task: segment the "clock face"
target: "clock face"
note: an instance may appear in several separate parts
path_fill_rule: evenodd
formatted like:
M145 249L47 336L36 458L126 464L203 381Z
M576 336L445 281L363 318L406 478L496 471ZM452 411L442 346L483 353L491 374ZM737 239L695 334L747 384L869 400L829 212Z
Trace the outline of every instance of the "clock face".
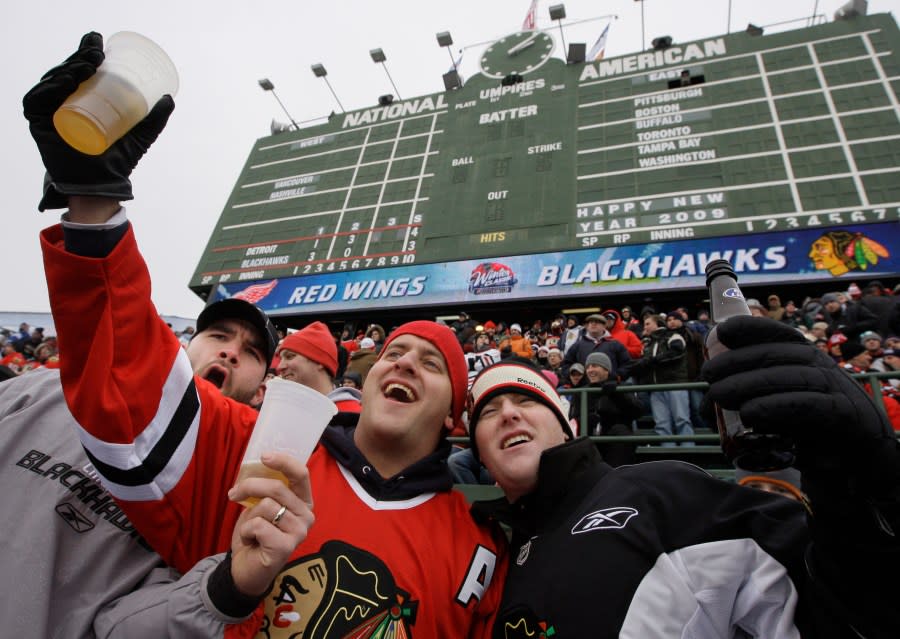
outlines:
M527 74L535 70L545 63L551 56L555 45L549 34L538 31L522 31L507 36L490 45L483 54L480 63L482 73L489 77L501 79L512 73L523 75Z

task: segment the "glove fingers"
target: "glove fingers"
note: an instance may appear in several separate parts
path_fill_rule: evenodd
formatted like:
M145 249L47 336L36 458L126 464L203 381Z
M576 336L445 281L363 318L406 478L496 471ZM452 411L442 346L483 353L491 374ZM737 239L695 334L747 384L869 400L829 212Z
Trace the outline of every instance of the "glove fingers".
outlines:
M717 335L720 342L732 350L755 344L784 343L793 343L806 344L806 340L800 332L789 326L771 319L747 316L735 316L717 326Z
M157 138L166 125L167 122L175 107L174 101L171 95L164 95L153 107L145 118L134 127L128 136L134 138L146 150Z
M86 49L99 49L102 53L103 47L103 37L99 32L92 31L85 34L80 41L78 50L75 55Z
M77 89L80 84L96 73L96 67L88 62L80 61L71 63L63 70L48 76L28 92L23 99L23 106L26 117L30 122L36 116L45 116L54 113L65 100Z
M847 436L846 427L861 418L859 409L846 395L825 392L784 390L785 392L759 397L749 400L740 407L740 415L744 425L764 433L787 433L798 439L831 437L837 433L842 439Z
M53 75L73 62L82 61L90 63L96 68L102 63L105 57L103 50L103 38L98 32L89 32L83 36L76 51L67 58L59 65L46 73L43 79Z
M92 76L105 57L103 50L103 38L99 33L89 32L82 37L79 48L62 63L49 71L42 77L41 82L24 96L23 103L26 118L33 122L34 117L54 112L77 88L80 84Z
M721 379L741 373L773 367L790 366L817 367L830 368L835 366L826 355L808 343L799 344L785 343L773 348L771 344L754 344L716 357L704 363L701 369L701 379L713 383ZM823 362L822 357L828 360Z

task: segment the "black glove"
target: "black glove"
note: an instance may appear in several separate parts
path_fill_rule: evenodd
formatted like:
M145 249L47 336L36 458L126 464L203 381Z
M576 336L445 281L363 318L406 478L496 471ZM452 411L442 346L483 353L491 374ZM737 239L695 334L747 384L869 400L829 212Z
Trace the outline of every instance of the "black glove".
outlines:
M868 495L892 493L900 483L900 453L893 429L860 384L837 366L829 356L813 346L795 329L772 319L741 316L730 319L717 327L719 340L730 349L702 365L701 377L711 385L706 397L726 409L739 410L744 425L762 433L784 433L796 442L796 466L807 479L835 488L838 481L842 490Z
M60 65L50 70L23 98L24 115L29 122L32 136L36 142L47 172L44 185L44 193L38 207L40 211L67 207L69 195L84 195L126 200L133 199L132 186L129 177L139 160L162 131L174 107L174 100L168 95L159 100L144 119L100 156L86 155L74 149L64 142L55 130L52 119L54 113L81 83L92 76L104 59L102 36L94 31L83 36L78 50Z

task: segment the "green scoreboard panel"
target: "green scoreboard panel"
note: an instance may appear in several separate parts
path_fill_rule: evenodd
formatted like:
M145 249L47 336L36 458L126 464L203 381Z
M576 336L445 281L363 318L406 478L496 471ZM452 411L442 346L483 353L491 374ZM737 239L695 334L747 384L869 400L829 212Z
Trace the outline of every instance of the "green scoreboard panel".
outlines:
M204 296L217 284L386 267L791 230L900 220L900 33L890 15L872 15L758 38L743 32L595 62L565 65L549 32L519 32L488 45L480 59L480 70L460 89L333 116L328 123L257 140L189 285Z

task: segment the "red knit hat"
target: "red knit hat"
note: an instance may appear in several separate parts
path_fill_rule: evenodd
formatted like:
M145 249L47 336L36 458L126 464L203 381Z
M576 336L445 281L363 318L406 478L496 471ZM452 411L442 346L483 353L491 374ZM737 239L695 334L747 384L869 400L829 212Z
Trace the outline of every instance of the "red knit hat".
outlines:
M406 323L393 330L386 340L381 351L381 355L385 353L389 344L399 336L406 334L421 338L429 342L439 350L447 365L452 392L451 416L455 424L459 422L465 405L468 385L468 378L467 367L464 354L455 334L447 326L426 320L419 320Z
M277 351L286 349L299 354L325 367L325 368L333 378L336 373L337 367L337 348L333 337L325 324L317 321L285 337Z

